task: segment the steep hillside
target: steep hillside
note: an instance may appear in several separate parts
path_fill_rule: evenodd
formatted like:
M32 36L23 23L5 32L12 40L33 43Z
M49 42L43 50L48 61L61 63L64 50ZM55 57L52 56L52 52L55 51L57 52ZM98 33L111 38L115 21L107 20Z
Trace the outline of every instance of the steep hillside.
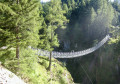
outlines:
M19 59L19 61L15 59L6 59L2 57L6 53L8 52L5 52L2 54L1 55L0 61L2 61L2 65L6 68L14 73L18 76L22 78L26 83L31 84L51 84L49 83L54 84L72 84L73 82L73 80L70 74L62 63L57 60L53 58L52 61L52 65L51 72L47 70L49 62L49 61L48 57L40 56L39 57L34 54L33 54L32 50L25 50L27 49L23 50L26 53L22 53L23 58ZM31 56L32 57L27 57L27 56Z

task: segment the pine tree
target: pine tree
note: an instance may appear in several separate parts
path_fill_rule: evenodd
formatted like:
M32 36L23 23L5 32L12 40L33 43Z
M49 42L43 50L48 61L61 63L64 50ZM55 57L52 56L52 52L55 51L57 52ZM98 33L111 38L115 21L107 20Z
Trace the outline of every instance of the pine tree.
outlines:
M50 60L48 69L50 70L51 68L51 52L53 49L53 47L55 47L59 46L59 43L57 38L57 34L55 34L55 30L58 28L65 28L65 26L68 21L64 15L65 12L62 10L61 1L62 0L51 0L51 2L47 4L47 8L44 9L46 14L45 15L45 19L47 26L48 33L47 34L49 42L48 41L50 48L48 49L50 52Z
M26 47L30 45L33 46L37 46L39 37L38 35L38 31L40 27L39 9L39 0L18 0L10 1L12 0L8 0L6 1L0 2L0 14L1 12L0 18L1 16L0 21L0 32L3 32L1 33L0 34L0 42L4 44L1 46L8 46L8 48L12 47L16 48L16 58L20 59L19 58L19 48L22 47Z
M68 14L68 7L66 3L64 3L63 6L63 10L65 10Z
M50 30L49 32L46 24L44 20L43 19L42 27L39 31L40 38L39 42L40 40L38 47L38 48L46 50L50 50L51 49L49 39L50 41L50 38L48 34L50 33Z
M93 23L97 15L93 7L91 9L91 18L90 16L91 20L90 22Z
M71 1L72 5L71 3L73 9L74 7L75 9L76 2L73 0Z

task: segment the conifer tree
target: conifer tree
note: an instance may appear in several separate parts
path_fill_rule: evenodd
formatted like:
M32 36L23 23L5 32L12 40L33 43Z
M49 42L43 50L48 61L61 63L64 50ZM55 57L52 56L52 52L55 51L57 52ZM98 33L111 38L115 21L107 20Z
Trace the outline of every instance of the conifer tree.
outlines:
M91 9L91 18L90 16L91 20L90 22L93 23L97 15L93 7Z
M4 1L0 1L0 11L1 15L0 16L1 17L0 20L0 43L2 43L1 47L2 46L7 46L8 48L12 47L16 48L16 58L20 59L19 58L19 48L22 47L26 47L30 45L33 46L37 46L39 37L38 35L38 31L40 27L40 23L39 20L40 22L39 13L39 0L16 0L12 1L10 0L6 0Z
M75 7L76 4L74 0L71 1L72 5L71 3L72 7L72 8L76 8Z
M50 48L50 41L49 43L50 38L48 34L50 33L50 30L49 32L46 24L44 20L43 19L42 27L39 31L40 38L40 42L39 43L38 48L46 50L50 50L51 46Z
M62 0L51 0L51 2L47 4L47 8L44 9L46 14L45 15L45 19L47 26L47 32L48 30L47 35L49 42L48 41L50 48L48 49L50 52L54 49L52 48L55 47L59 46L59 43L57 38L57 34L55 34L55 30L58 28L65 28L65 26L68 21L64 15L65 11L62 10L61 1ZM50 70L51 68L51 54L53 53L50 53L50 60L48 69Z
M64 3L63 6L63 11L64 9L67 13L68 11L68 7L66 3Z

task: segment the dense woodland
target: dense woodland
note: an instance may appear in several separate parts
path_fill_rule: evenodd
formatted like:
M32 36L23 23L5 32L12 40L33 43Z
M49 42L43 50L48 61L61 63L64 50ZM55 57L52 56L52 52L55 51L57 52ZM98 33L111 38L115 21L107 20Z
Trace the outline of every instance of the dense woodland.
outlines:
M64 63L68 70L71 74L75 83L90 84L120 84L120 28L120 5L119 0L112 2L109 0L52 0L46 3L41 3L40 0L0 0L0 57L0 61L2 61L3 65L9 68L11 65L11 69L14 72L18 70L27 70L28 66L32 68L34 65L30 61L38 61L36 56L33 56L34 52L27 47L30 46L33 48L37 48L47 50L51 52L52 50L63 52L80 51L91 47L98 43L102 39L109 33L111 37L110 40L103 46L98 50L90 54L85 56L72 59L57 59ZM50 60L48 69L50 70L51 66L51 56L49 60ZM1 49L4 45L7 48ZM26 67L26 69L22 68Z

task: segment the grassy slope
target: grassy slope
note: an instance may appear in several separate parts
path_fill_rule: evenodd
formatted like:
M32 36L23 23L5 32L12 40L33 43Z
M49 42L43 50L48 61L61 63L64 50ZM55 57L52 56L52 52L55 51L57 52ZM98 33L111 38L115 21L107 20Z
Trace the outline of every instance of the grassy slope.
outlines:
M49 83L54 84L73 84L73 80L70 74L67 70L63 65L63 64L56 60L57 59L52 59L52 68L51 72L49 71L47 71L47 69L49 62L48 57L40 56L39 57L39 61L38 58L35 56L33 57L34 54L30 54L33 52L30 50L23 50L23 51L27 52L22 54L23 56L23 58L19 60L19 66L18 64L18 60L16 61L15 59L13 60L14 59L10 60L2 60L4 59L0 60L1 61L3 61L4 66L13 72L17 75L21 77L24 81L30 84L51 84ZM29 58L28 56L29 54Z
M37 61L35 64L34 62L34 67L33 71L32 69L28 72L23 72L21 73L26 75L23 76L23 78L25 81L30 83L31 84L51 84L49 83L56 84L72 84L73 82L72 83L72 78L70 74L64 66L62 66L62 64L56 60L54 59L52 59L52 68L51 72L47 71L48 64L49 62L48 63L48 58L44 57L41 56L38 64ZM28 78L27 79L27 80L24 79ZM29 73L30 71L30 75Z

